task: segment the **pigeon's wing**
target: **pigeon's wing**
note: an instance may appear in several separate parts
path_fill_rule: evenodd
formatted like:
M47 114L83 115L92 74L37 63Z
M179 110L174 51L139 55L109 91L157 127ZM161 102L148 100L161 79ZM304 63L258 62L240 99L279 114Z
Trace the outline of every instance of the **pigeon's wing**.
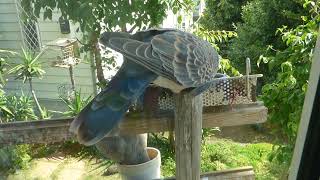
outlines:
M105 45L119 52L132 61L143 66L143 67L147 68L158 75L164 77L168 78L168 79L176 81L173 74L173 70L169 71L171 70L163 64L158 54L153 52L152 46L150 42L144 42L136 40L130 38L120 37L110 37L106 43L103 39L100 39L100 43L101 42Z
M166 69L173 71L174 76L180 83L186 87L194 87L209 81L213 79L218 69L219 61L219 57L217 53L213 47L207 42L189 33L184 32L180 31L169 31L158 35L154 36L151 41L152 47L154 52L153 53L158 55L163 64Z
M136 37L143 37L136 41L133 37L126 37L121 34L104 33L100 41L105 45L121 53L131 60L149 69L158 75L182 84L185 87L195 87L212 80L217 72L219 63L219 58L217 53L213 47L207 42L189 33L176 30L158 32L157 30L153 30L142 33L146 33Z

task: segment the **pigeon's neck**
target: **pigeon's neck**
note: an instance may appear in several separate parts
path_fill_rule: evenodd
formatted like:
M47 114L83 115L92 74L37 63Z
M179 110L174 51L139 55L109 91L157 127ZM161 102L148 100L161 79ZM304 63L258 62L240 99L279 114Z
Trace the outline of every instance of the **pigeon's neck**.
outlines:
M155 78L157 79L153 81L154 84L161 87L170 89L172 92L177 93L181 92L181 91L186 88L181 85L173 81L163 77L159 76L157 77L159 78Z

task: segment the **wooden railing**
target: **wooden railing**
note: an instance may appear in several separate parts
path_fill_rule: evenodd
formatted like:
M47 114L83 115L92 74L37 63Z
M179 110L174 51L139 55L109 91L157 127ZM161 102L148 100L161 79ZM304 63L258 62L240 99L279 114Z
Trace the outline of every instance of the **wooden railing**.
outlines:
M0 124L0 146L16 144L31 143L48 143L59 142L71 139L75 136L68 131L68 130L73 118L65 118L61 119L44 120L32 121L25 121ZM265 122L267 117L267 109L261 102L248 105L238 105L233 107L229 106L221 106L205 108L203 114L203 128L215 127L232 126L261 123ZM116 133L125 134L136 134L168 131L174 129L174 123L173 112L168 112L161 115L148 117L143 115L143 113L128 113L124 120L120 123L119 128Z

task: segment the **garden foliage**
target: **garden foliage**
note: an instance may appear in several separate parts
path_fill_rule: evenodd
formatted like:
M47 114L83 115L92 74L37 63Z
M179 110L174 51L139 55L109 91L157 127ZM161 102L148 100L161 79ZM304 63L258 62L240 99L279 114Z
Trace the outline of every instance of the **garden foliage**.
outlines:
M73 117L79 114L84 107L92 100L92 96L86 97L87 98L82 97L81 91L75 91L73 95L69 97L60 97L61 99L65 104L68 108L63 114L68 117Z
M206 4L207 6L203 16L200 20L200 24L208 30L227 30L231 31L233 30L237 33L237 37L230 40L230 42L221 46L223 54L226 54L226 58L230 59L233 66L241 72L245 72L245 60L248 56L252 61L253 73L261 72L268 76L264 76L266 77L272 76L262 64L258 71L256 63L260 55L265 53L266 48L269 44L275 48L281 49L285 47L285 44L281 41L281 37L275 33L278 28L284 25L290 28L294 27L302 22L301 17L305 11L302 6L302 1L281 0L283 1L275 0L257 0L247 1L225 0L221 1L213 0L208 0Z
M207 172L227 169L240 167L245 166L253 166L257 180L273 180L280 179L281 176L285 176L285 166L275 161L272 162L268 161L269 155L273 150L272 144L267 143L247 144L243 144L225 140L219 140L214 143L210 143L202 144L201 151L201 172ZM171 177L175 175L175 157L174 152L170 151L170 146L169 141L165 137L155 136L151 136L148 140L148 145L150 146L159 148L161 155L161 160L162 162L161 171L164 177Z
M245 64L245 60L248 56L252 61L253 73L264 73L262 93L261 98L267 107L269 112L268 121L272 128L271 128L279 138L279 147L271 157L275 157L282 162L289 163L294 145L306 90L307 90L309 73L313 53L318 33L319 23L319 4L314 1L282 0L260 0L244 1L226 0L220 1L208 0L206 9L200 23L207 31L214 30L230 30L234 30L237 35L227 42L218 44L225 57L230 59L231 65L237 68L240 72L244 72Z
M256 66L259 56L265 52L267 46L271 46L278 49L282 49L285 48L285 44L281 41L281 37L275 33L278 27L286 26L290 28L294 27L302 22L301 17L303 11L302 4L291 0L282 1L274 0L254 0L243 6L241 16L244 23L238 23L236 32L238 33L238 38L233 39L228 49L228 57L232 60L232 64L243 73L245 65L245 60L248 56L251 60L254 74L258 72L265 74L265 79L272 79L273 73L269 73L264 65L260 66L258 70L257 66Z
M202 17L200 18L199 22L205 29L216 30L225 30L232 31L236 28L235 27L238 22L242 22L241 16L240 15L242 10L242 6L249 0L206 0L206 8L204 12Z
M259 64L266 63L270 71L275 72L276 80L263 86L261 99L262 99L268 108L269 113L268 120L275 126L273 129L285 136L282 142L279 149L280 151L277 157L282 161L291 159L292 152L296 137L302 110L304 99L308 84L308 80L315 46L319 31L320 15L318 10L320 4L312 1L307 1L304 5L305 8L309 10L308 15L301 17L303 21L302 25L298 25L297 27L291 29L285 26L277 30L277 34L281 36L282 40L286 47L282 50L277 50L269 47L268 51L274 51L274 56L261 56L259 60Z

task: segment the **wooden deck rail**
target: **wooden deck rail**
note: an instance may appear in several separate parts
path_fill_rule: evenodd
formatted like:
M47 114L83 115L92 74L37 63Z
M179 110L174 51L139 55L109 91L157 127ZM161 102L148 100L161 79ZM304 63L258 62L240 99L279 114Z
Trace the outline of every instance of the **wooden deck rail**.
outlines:
M66 118L62 119L29 121L6 123L0 124L0 146L12 144L35 143L48 143L64 141L73 138L73 135L68 132L69 126L73 118ZM204 109L203 116L203 128L230 126L234 126L248 124L262 123L266 121L267 115L267 109L261 102L256 104L246 105L241 105L230 108L229 106L223 107L210 107L210 109ZM137 116L133 117L129 115L123 120L119 126L119 133L124 134L136 134L167 131L169 130L173 130L174 126L174 122L173 113L169 113L161 116L162 117L139 117Z

